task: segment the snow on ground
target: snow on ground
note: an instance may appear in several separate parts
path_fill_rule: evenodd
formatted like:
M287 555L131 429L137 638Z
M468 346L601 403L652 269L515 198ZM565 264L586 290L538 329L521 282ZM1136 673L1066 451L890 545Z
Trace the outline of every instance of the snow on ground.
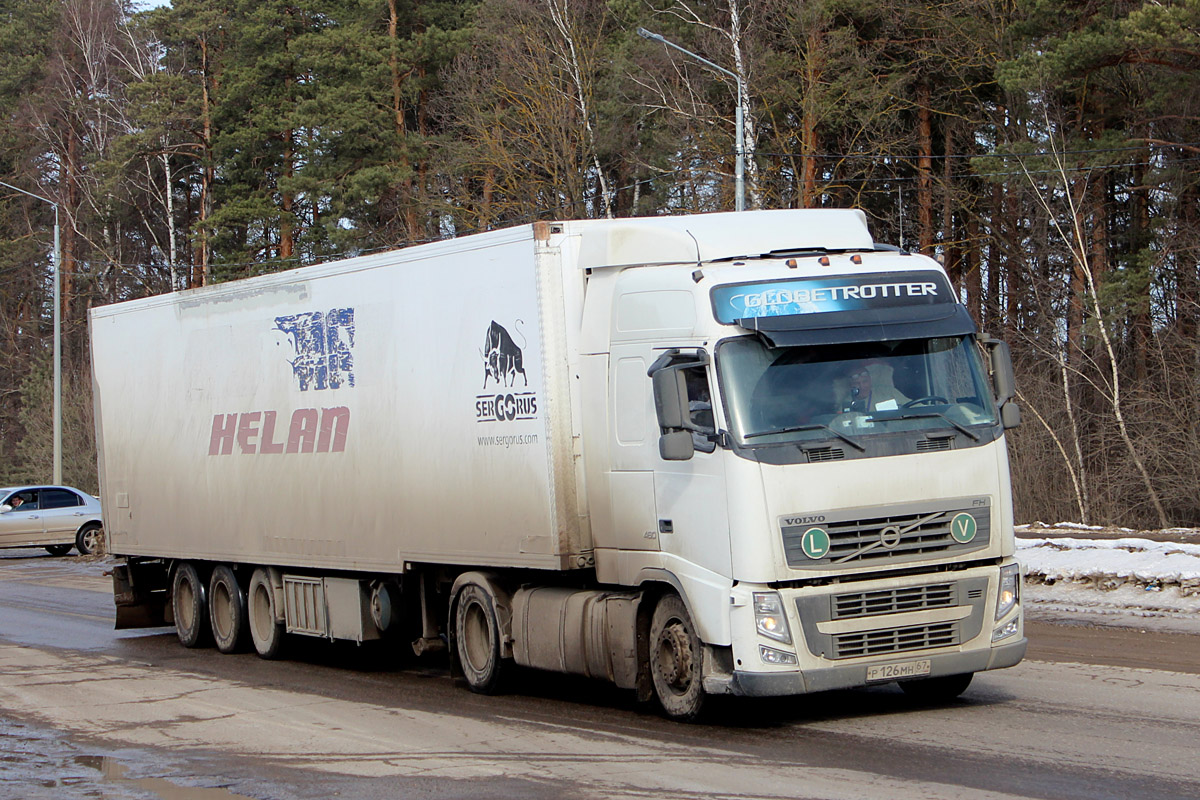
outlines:
M1024 565L1026 606L1036 616L1102 618L1109 621L1143 625L1152 620L1165 627L1196 632L1200 623L1200 544L1176 540L1193 538L1197 532L1192 529L1144 532L1061 523L1053 526L1018 526L1017 559Z

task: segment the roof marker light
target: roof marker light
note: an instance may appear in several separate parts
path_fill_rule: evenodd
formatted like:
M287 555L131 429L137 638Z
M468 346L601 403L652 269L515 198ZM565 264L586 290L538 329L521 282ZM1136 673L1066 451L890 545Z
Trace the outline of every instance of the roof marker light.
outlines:
M852 254L851 257L851 262L857 265L861 265L862 261L862 258L860 254Z
M830 266L830 260L828 256L821 256L819 259L819 264L822 266Z

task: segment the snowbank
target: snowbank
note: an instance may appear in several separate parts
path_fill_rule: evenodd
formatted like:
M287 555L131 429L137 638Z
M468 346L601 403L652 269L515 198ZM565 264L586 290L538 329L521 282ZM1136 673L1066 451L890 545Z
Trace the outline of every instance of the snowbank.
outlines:
M1027 582L1051 585L1060 582L1083 584L1101 591L1112 591L1128 584L1139 586L1148 591L1175 590L1181 597L1200 595L1200 545L1174 542L1160 542L1141 538L1083 539L1063 538L1022 538L1017 541L1019 559L1025 567Z

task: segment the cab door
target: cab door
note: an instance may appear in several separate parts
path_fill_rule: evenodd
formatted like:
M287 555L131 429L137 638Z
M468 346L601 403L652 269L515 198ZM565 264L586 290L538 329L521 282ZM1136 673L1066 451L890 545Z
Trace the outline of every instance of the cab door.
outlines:
M23 504L12 510L0 513L0 546L10 547L40 544L44 539L42 515L38 505L38 492L34 490L24 490L12 494L4 499L3 504L11 504L14 497L20 496L26 500Z
M692 441L692 455L687 459L663 458L661 453L655 453L654 490L660 549L713 573L731 576L731 555L728 528L728 509L723 451L716 444L715 402L707 356L703 351L682 351L675 359L656 361L656 367L679 372L683 379L678 383L686 394L684 423Z

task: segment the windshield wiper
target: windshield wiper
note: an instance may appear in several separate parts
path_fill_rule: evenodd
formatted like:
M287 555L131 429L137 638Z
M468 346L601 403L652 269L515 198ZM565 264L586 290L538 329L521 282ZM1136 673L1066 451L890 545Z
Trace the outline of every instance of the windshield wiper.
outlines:
M925 411L921 412L907 412L900 415L900 419L930 418L937 417L942 419L959 431L968 436L975 441L980 441L980 436L966 427L956 422L941 412L933 411Z
M771 435L818 430L824 430L854 447L860 451L865 451L865 447L860 444L850 437L826 425L819 423L807 424L745 434L743 438L748 439Z

